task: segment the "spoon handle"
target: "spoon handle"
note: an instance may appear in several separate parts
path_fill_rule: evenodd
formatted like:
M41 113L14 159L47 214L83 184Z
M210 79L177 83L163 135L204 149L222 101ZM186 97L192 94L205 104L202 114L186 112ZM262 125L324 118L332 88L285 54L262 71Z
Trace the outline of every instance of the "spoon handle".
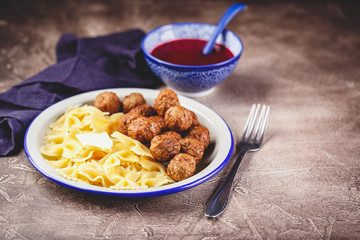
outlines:
M215 43L217 37L223 30L230 20L239 12L246 9L248 7L244 4L235 4L231 6L230 6L226 12L224 14L217 25L216 29L203 49L202 52L204 55L208 55L211 51L212 50Z

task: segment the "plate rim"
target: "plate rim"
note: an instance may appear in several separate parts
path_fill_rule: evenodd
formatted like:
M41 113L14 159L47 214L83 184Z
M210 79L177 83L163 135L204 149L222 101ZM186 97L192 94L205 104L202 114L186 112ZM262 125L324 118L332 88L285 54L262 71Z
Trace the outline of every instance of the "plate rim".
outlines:
M179 100L186 99L186 101L195 102L210 111L217 115L227 128L231 143L224 160L210 172L196 180L173 188L157 189L163 187L149 188L143 190L149 190L151 191L134 192L134 190L116 190L98 186L88 185L97 188L95 189L84 188L74 185L78 183L78 182L64 178L65 181L60 181L52 176L53 175L40 167L37 159L33 159L28 144L29 133L34 126L33 124L48 111L62 105L64 101L70 101L75 98L80 98L85 95L94 94L97 92L112 91L123 91L127 90L130 92L140 91L152 93L161 91L161 89L133 88L105 88L107 89L102 89L85 92L67 98L53 104L45 109L34 118L28 126L24 136L24 150L27 157L30 162L37 171L47 178L56 183L63 186L80 191L90 193L128 198L138 198L162 196L179 192L192 188L201 184L210 179L222 170L227 164L231 158L234 148L234 140L232 132L229 126L221 116L213 110L204 104L195 100L179 95ZM63 182L66 181L71 181L75 184L73 185ZM78 103L74 103L75 106Z

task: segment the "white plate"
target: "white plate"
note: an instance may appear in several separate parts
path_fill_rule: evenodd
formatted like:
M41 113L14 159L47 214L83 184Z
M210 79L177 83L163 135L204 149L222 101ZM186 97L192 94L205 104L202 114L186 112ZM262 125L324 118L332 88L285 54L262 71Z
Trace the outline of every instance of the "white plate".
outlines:
M185 190L196 186L210 179L222 169L226 165L230 158L234 148L234 143L231 131L225 121L216 113L205 105L188 98L179 95L180 104L184 107L195 112L201 124L205 126L210 130L211 142L204 155L203 159L197 167L196 174L189 178L179 182L159 187L135 190L115 190L103 187L95 186L66 179L57 173L56 170L47 164L40 152L40 148L44 141L45 136L50 124L54 122L71 106L79 106L85 104L93 105L93 101L98 94L105 91L113 91L122 99L127 95L134 92L142 93L148 104L153 105L155 99L160 90L155 90L135 88L117 88L115 89L105 89L85 93L74 96L61 101L51 106L38 115L31 123L26 132L24 140L24 146L25 152L29 160L36 169L46 177L57 183L74 189L96 193L114 195L122 197L150 197L170 194Z

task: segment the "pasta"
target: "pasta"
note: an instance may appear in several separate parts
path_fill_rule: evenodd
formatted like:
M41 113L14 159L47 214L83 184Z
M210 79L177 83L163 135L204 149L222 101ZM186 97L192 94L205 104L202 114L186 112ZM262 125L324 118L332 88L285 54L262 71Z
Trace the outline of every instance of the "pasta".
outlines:
M51 124L43 145L40 150L46 161L64 177L72 180L113 189L139 189L160 186L174 182L166 173L166 169L162 164L155 161L154 160L148 148L139 142L117 131L117 124L124 113L117 113L109 115L92 106L85 105L80 107L71 107L55 122ZM77 134L97 134L105 132L111 137L112 145L110 149L102 148L97 146L83 145L76 137Z

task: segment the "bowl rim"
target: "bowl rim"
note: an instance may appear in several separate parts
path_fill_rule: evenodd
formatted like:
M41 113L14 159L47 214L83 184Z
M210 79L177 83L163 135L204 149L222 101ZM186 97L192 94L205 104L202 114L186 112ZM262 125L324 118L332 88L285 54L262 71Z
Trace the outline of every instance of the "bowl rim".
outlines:
M225 61L213 64L205 65L199 65L195 66L191 65L185 65L170 63L159 59L153 56L148 52L145 50L144 45L146 40L150 35L156 31L160 30L159 29L168 27L174 25L192 25L190 24L204 25L216 27L216 25L204 23L196 22L179 22L177 23L172 23L163 25L155 28L146 34L143 38L141 44L141 48L145 56L154 62L161 63L159 64L165 65L172 68L179 68L184 70L188 69L193 70L199 69L216 68L222 67L231 63L232 62L237 61L240 57L242 53L243 49L243 43L239 36L238 36L233 32L227 29L224 29L225 32L229 32L232 33L239 42L241 46L241 48L238 54L233 56L233 57Z

